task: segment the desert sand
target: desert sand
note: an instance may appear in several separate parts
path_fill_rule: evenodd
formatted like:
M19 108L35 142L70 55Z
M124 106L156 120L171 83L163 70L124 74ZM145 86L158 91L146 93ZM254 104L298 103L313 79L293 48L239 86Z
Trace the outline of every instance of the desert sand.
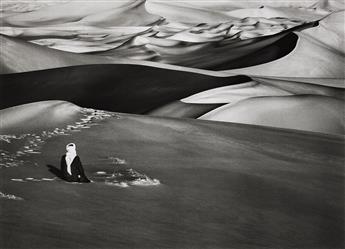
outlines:
M45 101L37 103L31 103L19 106L15 106L5 109L0 110L1 120L1 134L12 134L13 132L18 133L22 132L26 133L35 132L35 130L50 129L58 128L61 126L65 126L74 120L80 119L82 115L82 111L80 107L67 102L61 101ZM38 116L40 120L37 120Z
M229 104L216 109L200 117L202 119L261 125L302 130L332 134L344 134L345 129L343 116L344 112L344 101L322 96L299 95L297 96L263 97L255 97L243 100L233 104Z
M54 130L46 129L34 134L45 142L38 145L40 154L26 153L13 161L19 165L1 169L2 179L1 192L14 198L0 199L2 210L6 215L0 218L3 225L1 247L8 248L54 248L57 244L61 248L107 248L114 245L118 248L173 248L188 247L205 248L212 247L225 248L230 244L236 247L254 248L295 247L311 247L340 248L344 242L343 223L343 139L336 137L253 126L207 121L149 117L118 113L114 116L92 121L89 129L65 130L65 135L45 136ZM47 165L58 167L59 157L64 151L64 145L71 141L76 142L86 173L94 183L88 185L70 184L56 178L48 169ZM123 166L134 169L160 181L161 185L122 187L107 185L96 172L112 172L115 166L112 157L123 161ZM3 143L3 149L11 153L25 150L24 145L38 142L30 136ZM48 116L32 115L38 123L29 126L47 122ZM32 110L35 104L8 110L13 112Z
M0 178L0 220L0 248L173 248L218 248L283 248L344 248L344 34L344 4L339 1L326 0L318 1L202 1L186 0L181 2L160 0L88 1L69 0L34 1L8 1L1 4L0 51ZM59 169L61 156L65 153L65 145L75 142L90 185L64 182Z

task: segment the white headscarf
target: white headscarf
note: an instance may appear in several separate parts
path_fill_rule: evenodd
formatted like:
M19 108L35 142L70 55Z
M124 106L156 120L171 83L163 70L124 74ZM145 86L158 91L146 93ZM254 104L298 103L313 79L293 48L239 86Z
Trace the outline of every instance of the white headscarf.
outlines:
M76 145L74 143L70 143L66 145L66 152L67 150L65 159L67 166L67 172L71 175L72 175L71 170L71 165L73 161L77 154L76 151Z

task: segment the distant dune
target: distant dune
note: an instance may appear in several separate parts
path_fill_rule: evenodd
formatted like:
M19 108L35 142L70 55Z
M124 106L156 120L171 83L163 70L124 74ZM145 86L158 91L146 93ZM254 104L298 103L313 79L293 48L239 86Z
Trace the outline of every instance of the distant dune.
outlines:
M153 61L162 63L187 67L214 70L219 70L232 69L257 65L273 61L285 56L293 50L297 41L297 36L292 34L292 30L287 30L278 34L256 37L254 36L244 40L231 38L227 39L223 38L221 33L219 41L208 41L208 39L198 41L198 40L190 42L188 37L189 33L183 34L178 38L165 39L152 37L141 38L140 36L125 44L110 50L94 54L112 57L126 58L134 60L142 60ZM217 26L213 27L202 27L191 28L190 33L199 31L194 29L200 29L200 32L206 32L205 36L208 37L208 32L212 37L213 30L217 30ZM298 27L301 28L311 26L311 24ZM232 25L229 22L228 26ZM189 39L195 39L194 37Z
M244 40L237 40L229 42L225 41L220 43L206 42L195 44L188 42L176 42L179 44L165 45L168 40L152 38L136 38L122 46L112 50L90 54L78 54L55 50L23 41L19 39L6 36L0 36L2 44L3 44L0 73L10 73L30 71L46 69L67 66L90 64L124 63L139 64L148 64L144 62L149 61L159 62L164 64L153 63L152 66L162 67L166 64L191 67L191 72L195 68L199 68L217 70L230 69L253 66L273 61L285 56L293 50L297 41L297 36L292 34L290 30L279 34ZM135 41L140 39L143 41L137 45ZM20 57L21 54L25 54L25 57ZM214 60L209 60L210 55ZM31 58L29 62L27 58Z
M90 25L109 26L107 25L120 26L130 26L150 24L160 19L160 17L152 15L146 12L144 6L144 1L127 0L129 1L119 1L111 2L109 1L96 3L92 1L84 1L82 5L79 1L71 1L50 6L45 6L36 10L22 13L17 13L16 15L6 16L1 18L3 25L22 26L27 27L45 25L55 25L60 24L67 25L76 25L79 23Z
M316 12L322 10L327 10L334 11L345 8L345 4L336 0L311 0L289 1L282 1L262 0L254 1L250 0L236 1L227 2L229 1L219 1L211 2L207 0L201 0L197 1L193 0L184 0L182 4L178 2L172 4L170 0L149 0L146 2L156 4L158 3L174 5L186 5L196 9L203 9L215 12L230 11L241 9L246 9L250 8L257 9L264 6L265 7L281 9L287 8L304 10L306 12Z
M341 88L305 83L304 82L292 81L294 79L285 79L287 80L278 79L254 77L252 81L234 85L216 88L197 93L181 100L183 102L193 104L211 104L232 103L232 104L245 99L254 97L277 96L307 95L315 95L326 96L344 101L345 97L345 90ZM327 83L327 79L324 79L325 83Z
M16 38L0 35L2 47L1 51L0 68L0 73L11 73L31 71L62 67L77 65L90 64L110 63L108 59L95 56L84 55L60 51L27 42ZM119 63L122 61L118 58L113 58Z
M296 47L286 56L271 62L260 65L238 69L230 70L228 72L239 74L244 74L260 76L287 77L324 78L345 78L344 67L344 41L343 37L344 23L344 11L340 12L334 13L322 20L320 22L319 26L301 32L297 32L299 38Z
M322 19L317 27L309 30L303 30L302 33L314 39L327 47L336 51L339 53L344 55L344 51L345 43L344 34L341 32L344 30L345 26L344 20L345 16L345 9L337 11Z
M181 100L182 102L190 104L198 104L211 105L222 104L224 105L200 117L201 119L234 122L277 127L336 134L344 134L344 121L343 117L345 92L340 88L329 87L285 80L258 78L253 81L235 85L216 88L198 93Z
M234 104L229 104L216 109L200 117L200 119L204 119L218 121L223 121L250 124L269 126L325 133L332 134L345 134L344 113L344 101L328 97L322 96L298 95L300 96L266 97L259 97L246 99Z
M188 1L178 2L155 0L150 0L146 2L146 10L151 13L162 16L170 21L185 22L187 23L192 22L205 22L210 23L225 22L229 20L235 20L249 16L254 17L264 17L268 18L281 17L293 19L303 19L307 21L316 20L321 18L329 12L325 11L329 6L332 10L336 10L342 7L341 4L331 7L330 5L320 6L320 2L316 0L312 1L281 1L275 2L270 0L264 1L220 1L208 2L210 1Z
M38 101L49 100L65 100L81 106L114 111L142 114L152 110L202 91L217 87L241 83L250 81L249 77L244 76L216 77L186 72L134 65L113 64L115 65L88 65L54 69L23 73L0 75L0 86L2 90L0 105L1 108L11 107L17 105Z

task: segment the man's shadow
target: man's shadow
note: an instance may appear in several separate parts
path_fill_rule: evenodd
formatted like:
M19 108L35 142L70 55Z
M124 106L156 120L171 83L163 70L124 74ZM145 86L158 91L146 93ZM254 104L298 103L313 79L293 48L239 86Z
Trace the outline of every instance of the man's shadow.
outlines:
M47 166L49 171L57 177L63 180L66 180L63 175L63 174L60 169L52 165L45 165Z

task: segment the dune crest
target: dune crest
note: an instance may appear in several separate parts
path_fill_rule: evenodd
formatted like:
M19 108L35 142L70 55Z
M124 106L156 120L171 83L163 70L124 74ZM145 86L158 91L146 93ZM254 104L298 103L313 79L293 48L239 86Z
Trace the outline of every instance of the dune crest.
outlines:
M280 1L280 2L276 4L272 1L261 1L248 3L236 3L235 1L215 3L209 3L206 1L185 1L181 2L148 0L146 3L146 7L147 11L153 14L162 16L163 17L170 21L177 21L187 23L193 23L197 22L202 23L214 23L238 20L247 17L264 17L268 18L279 17L283 17L293 19L302 19L306 21L315 21L330 13L327 9L314 8L312 3L305 4L301 3L291 4L291 1L286 4Z
M89 64L118 63L135 63L127 59L118 58L116 57L110 58L65 52L66 51L60 51L31 43L21 40L21 39L0 35L0 41L2 45L0 63L0 74L23 72L40 70L70 66ZM25 54L25 57L21 56Z
M102 1L98 2L90 1L83 1L83 5L78 1L73 1L63 2L60 4L55 4L51 6L47 5L43 7L33 11L22 13L1 18L2 23L8 25L13 26L32 27L46 25L54 25L58 24L67 25L76 25L79 23L90 25L109 26L107 25L120 26L130 26L150 24L160 19L160 17L151 15L146 12L144 6L144 1L126 0L128 1Z
M345 25L344 21L345 17L345 11L341 10L330 15L321 20L317 28L303 30L301 32L316 40L330 48L345 56L345 39L344 33Z
M12 107L0 110L1 120L1 134L6 134L12 130L21 129L23 133L29 131L33 131L37 129L43 129L47 128L58 127L64 125L77 119L82 116L82 108L67 102L63 101L43 101L41 102L31 103Z
M344 65L345 56L343 52L341 52L344 42L341 29L342 31L345 24L341 20L345 12L338 12L330 15L326 18L320 21L318 26L300 32L296 32L299 38L296 47L287 55L274 61L255 66L238 69L228 70L225 72L235 74L245 74L253 76L287 77L322 78L345 78ZM339 87L343 87L343 85L339 85Z
M273 7L275 8L279 7L290 8L296 8L313 9L311 8L323 9L331 11L334 11L345 8L345 4L343 2L335 0L310 0L288 1L284 1L262 0L254 1L250 0L234 1L217 1L201 0L197 1L193 0L184 0L183 4L199 8L209 9L213 11L217 11L222 10L229 11L238 9L249 8L259 8L263 6ZM165 3L167 4L171 2L170 0L149 0L146 2L153 3ZM173 4L180 4L177 2Z
M48 139L58 136L63 136L70 135L74 132L79 132L84 129L89 129L100 121L111 117L117 119L120 117L114 113L109 113L104 111L85 108L81 108L71 103L63 101L41 101L17 106L0 110L1 118L0 141L11 146L12 151L1 149L0 168L4 167L8 168L23 165L26 161L25 157L32 154L42 154L41 149Z
M240 84L216 88L195 94L181 100L186 103L197 104L234 103L247 98L263 96L277 96L300 95L311 94L332 97L341 100L345 100L345 90L341 88L329 87L316 84L310 84L302 82L287 80L263 78L256 77L252 81Z

